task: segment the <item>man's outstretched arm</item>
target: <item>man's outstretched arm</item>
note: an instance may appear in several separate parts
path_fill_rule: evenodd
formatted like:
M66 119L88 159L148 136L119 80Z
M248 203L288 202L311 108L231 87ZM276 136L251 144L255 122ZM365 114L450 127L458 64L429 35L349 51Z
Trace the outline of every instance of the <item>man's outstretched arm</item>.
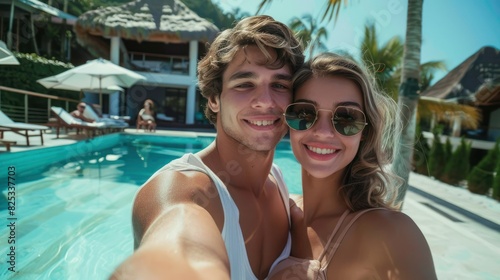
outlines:
M167 172L154 178L144 186L138 194L134 206L134 230L138 247L134 254L126 260L115 270L110 279L230 279L230 268L226 250L220 231L211 214L204 208L193 202L193 193L198 191L199 181L193 181L193 176L189 176L176 172Z

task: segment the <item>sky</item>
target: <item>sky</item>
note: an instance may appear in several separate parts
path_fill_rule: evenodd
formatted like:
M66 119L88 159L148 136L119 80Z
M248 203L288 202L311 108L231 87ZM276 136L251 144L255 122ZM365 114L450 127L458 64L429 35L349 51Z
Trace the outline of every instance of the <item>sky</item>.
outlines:
M422 38L421 63L438 60L444 61L449 72L484 46L491 46L500 50L500 0L423 0ZM405 39L408 0L349 0L347 6L342 6L337 21L321 22L328 32L328 39L325 44L329 51L345 50L355 56L359 56L359 48L366 23L375 21L379 44L384 43L395 36ZM326 8L327 0L274 0L259 14L267 14L282 22L288 24L292 18L309 14L320 20ZM251 15L255 14L260 0L214 0L225 12L230 12L237 8ZM437 71L432 84L436 82L445 75L447 71Z

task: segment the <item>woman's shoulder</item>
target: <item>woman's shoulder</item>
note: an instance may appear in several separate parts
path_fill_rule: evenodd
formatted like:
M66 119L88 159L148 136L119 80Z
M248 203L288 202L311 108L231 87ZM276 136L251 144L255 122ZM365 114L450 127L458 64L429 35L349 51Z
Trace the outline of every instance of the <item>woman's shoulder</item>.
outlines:
M407 215L399 211L384 209L378 209L364 213L353 225L354 231L353 229L354 235L358 235L356 239L363 243L365 246L372 247L384 246L385 248L396 252L404 248L408 248L409 243L413 246L418 244L427 246L427 243L421 231L415 222ZM371 234L364 234L368 232Z
M350 230L352 235L349 242L349 246L355 246L363 249L369 262L374 264L378 267L394 267L401 273L402 279L435 279L435 275L431 252L428 244L423 234L415 222L407 215L399 211L384 209L378 209L366 212L355 222Z
M386 235L392 235L395 230L401 231L401 229L405 229L413 230L418 228L414 221L410 217L404 213L396 210L392 210L383 208L378 208L374 209L371 209L362 214L355 223L360 227L376 232Z

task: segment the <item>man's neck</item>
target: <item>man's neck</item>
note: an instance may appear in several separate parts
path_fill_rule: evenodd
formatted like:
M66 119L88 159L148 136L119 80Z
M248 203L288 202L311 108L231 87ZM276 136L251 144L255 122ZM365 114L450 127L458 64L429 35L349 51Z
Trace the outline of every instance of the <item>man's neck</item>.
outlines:
M232 188L245 189L252 192L257 196L260 194L265 183L268 178L272 164L274 155L274 151L268 151L264 152L251 150L239 143L234 142L228 143L224 140L222 144L216 139L211 145L200 153L200 156L204 162L223 182L227 186Z

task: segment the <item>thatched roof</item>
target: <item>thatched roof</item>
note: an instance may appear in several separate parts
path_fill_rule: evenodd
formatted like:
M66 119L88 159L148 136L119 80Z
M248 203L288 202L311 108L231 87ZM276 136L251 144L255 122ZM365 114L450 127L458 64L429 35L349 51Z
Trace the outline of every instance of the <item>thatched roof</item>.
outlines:
M418 109L418 118L431 120L435 118L436 121L452 124L456 116L460 116L462 128L469 129L477 129L478 125L481 120L481 113L476 107L450 102L446 102L445 100L436 98L422 96L419 98Z
M139 42L146 41L172 43L184 43L193 40L204 42L211 42L219 32L219 29L212 23L200 17L178 0L137 0L118 6L106 7L84 13L78 19L74 28L79 42L86 47L94 48L94 51L104 51L109 43L102 39L117 36L125 39L134 40Z
M491 78L495 78L494 75L500 75L500 50L492 47L484 47L468 58L458 66L451 71L444 77L425 91L421 93L421 96L433 97L443 99L453 99L460 103L468 103L475 100L475 94L481 86Z

